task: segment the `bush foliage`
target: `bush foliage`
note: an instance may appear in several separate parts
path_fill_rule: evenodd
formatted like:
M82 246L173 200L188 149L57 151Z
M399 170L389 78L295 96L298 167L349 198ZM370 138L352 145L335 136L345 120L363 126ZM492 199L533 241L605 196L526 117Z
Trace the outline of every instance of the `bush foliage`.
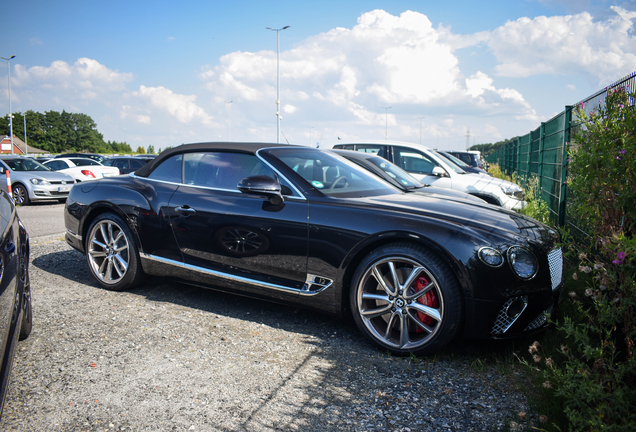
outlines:
M624 88L610 89L604 104L587 113L583 104L575 110L582 125L569 149L568 208L588 235L585 239L574 239L564 233L565 244L575 268L566 275L567 292L558 317L553 317L558 333L558 346L543 347L536 342L528 348L533 361L527 363L538 365L543 376L541 389L565 414L565 422L552 421L553 430L598 431L617 431L636 430L636 363L634 355L636 292L636 205L636 114L633 105L636 95Z

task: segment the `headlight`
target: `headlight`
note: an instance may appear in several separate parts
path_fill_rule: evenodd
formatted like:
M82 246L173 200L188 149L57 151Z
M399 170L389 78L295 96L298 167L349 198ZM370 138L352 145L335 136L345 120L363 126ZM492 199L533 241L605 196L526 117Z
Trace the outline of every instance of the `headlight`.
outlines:
M503 193L509 196L514 197L518 199L524 199L524 192L522 188L516 185L512 184L510 185L501 185L499 186Z
M499 267L503 264L504 260L502 254L498 250L488 247L484 247L479 250L478 255L481 260L486 264L493 267Z
M37 185L49 185L50 183L50 182L44 179L35 178L31 178L30 181L32 184Z
M518 276L523 279L529 279L535 276L538 268L538 262L531 252L521 247L514 246L508 249L508 259L511 267Z

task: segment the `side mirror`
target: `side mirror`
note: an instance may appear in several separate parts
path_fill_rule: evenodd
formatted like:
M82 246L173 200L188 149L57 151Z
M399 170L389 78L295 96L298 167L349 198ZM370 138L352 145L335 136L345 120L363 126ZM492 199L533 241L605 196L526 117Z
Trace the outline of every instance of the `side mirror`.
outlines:
M448 175L445 170L442 167L436 166L432 168L432 175L440 177L447 177Z
M281 193L281 186L277 179L263 175L258 176L253 176L245 178L238 183L237 188L243 193L257 195L263 195L267 196L270 202L275 205L279 205L283 203L284 199Z

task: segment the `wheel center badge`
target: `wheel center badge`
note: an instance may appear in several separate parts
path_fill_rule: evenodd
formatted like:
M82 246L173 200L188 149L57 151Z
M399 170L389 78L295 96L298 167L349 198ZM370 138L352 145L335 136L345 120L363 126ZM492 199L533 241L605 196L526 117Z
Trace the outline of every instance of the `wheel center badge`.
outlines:
M405 304L405 303L403 299L399 298L396 301L396 306L400 307L401 309Z

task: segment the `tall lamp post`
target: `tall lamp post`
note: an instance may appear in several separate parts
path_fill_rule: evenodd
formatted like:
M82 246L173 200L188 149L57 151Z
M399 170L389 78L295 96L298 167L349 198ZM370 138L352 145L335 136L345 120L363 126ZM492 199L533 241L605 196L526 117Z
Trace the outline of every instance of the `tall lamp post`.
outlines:
M28 155L27 133L26 124L26 112L21 112L21 115L23 115L24 127L25 151L25 155Z
M9 112L10 132L11 154L14 154L13 139L13 128L12 130L13 123L12 119L13 119L11 104L11 96L10 73L10 60L17 56L13 55L10 58L2 57L1 58L7 61L8 79L8 84L9 106Z
M419 117L420 121L420 146L422 143L422 120L426 117Z
M279 62L280 38L280 31L288 28L291 26L285 26L285 27L278 29L271 28L267 27L267 29L277 32L277 97L276 102L277 108L276 112L277 120L277 143L281 142L280 141L280 118L281 120L280 111L280 96L279 91L280 85Z
M390 107L381 107L386 110L385 113L385 140L387 140L388 134L388 109L392 108L392 106L388 106Z

